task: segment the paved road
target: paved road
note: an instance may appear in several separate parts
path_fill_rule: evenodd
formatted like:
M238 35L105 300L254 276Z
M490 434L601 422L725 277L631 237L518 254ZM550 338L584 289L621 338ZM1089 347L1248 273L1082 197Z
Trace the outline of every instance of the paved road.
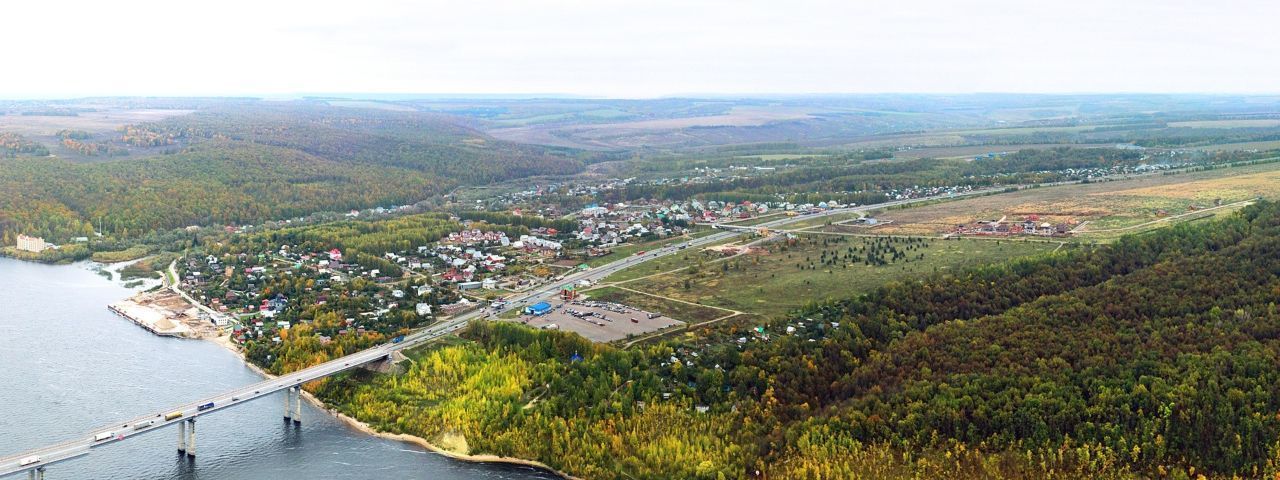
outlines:
M491 317L499 312L482 309L466 313L407 335L401 342L384 344L305 369L210 397L131 419L115 422L85 433L82 437L58 444L0 458L0 476L23 472L87 454L93 449L125 440L130 437L154 431L170 425L239 405L269 394L385 358L396 351L414 346L449 334L465 326L471 319ZM561 286L585 280L595 283L617 271L685 249L707 245L726 240L742 234L742 230L734 229L667 245L645 253L624 258L605 265L565 276L555 282L532 289L510 298L510 308L518 308L555 298ZM753 231L759 228L774 228L798 221L940 199L991 193L997 190L985 190L947 196L893 201L879 204L828 210L817 213L783 218L748 227ZM211 403L212 407L200 411L199 406ZM175 413L182 414L167 421L166 416ZM104 433L109 434L102 441L94 438ZM20 465L24 460L39 459L26 465ZM174 284L174 290L186 297Z

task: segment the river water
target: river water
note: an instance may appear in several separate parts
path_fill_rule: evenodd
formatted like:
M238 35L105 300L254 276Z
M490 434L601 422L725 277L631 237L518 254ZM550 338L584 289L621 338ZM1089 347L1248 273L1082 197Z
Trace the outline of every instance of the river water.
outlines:
M211 342L157 337L106 310L106 305L132 295L132 291L93 272L91 263L51 266L0 258L0 417L0 456L64 441L103 426L261 380L236 355ZM170 427L98 448L86 456L48 467L46 478L53 480L90 479L280 479L316 480L339 479L549 479L558 477L528 467L460 462L409 444L371 437L353 429L307 403L300 428L283 423L283 392L203 417L198 423L197 458L191 461L177 454L177 429Z

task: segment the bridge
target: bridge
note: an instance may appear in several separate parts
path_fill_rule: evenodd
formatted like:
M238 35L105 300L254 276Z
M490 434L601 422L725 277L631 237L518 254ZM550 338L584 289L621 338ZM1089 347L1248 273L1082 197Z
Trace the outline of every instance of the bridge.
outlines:
M80 437L61 443L0 458L0 477L27 472L29 479L43 479L47 466L86 455L97 449L174 425L178 426L178 451L194 458L196 451L196 421L201 417L244 404L279 391L287 391L284 404L284 418L297 424L301 423L301 384L389 358L397 351L415 346L449 334L465 326L470 320L492 316L498 312L484 309L466 313L407 335L399 342L383 344L321 364L216 395L138 417L119 421L94 429ZM511 299L512 308L553 299L559 292L559 284L589 280L594 283L620 270L688 248L711 244L732 238L747 230L754 232L761 228L773 228L799 221L827 216L947 198L990 193L995 190L983 190L945 196L893 201L874 205L833 209L802 216L788 217L738 229L725 229L726 225L719 225L722 231L683 242L672 243L641 255L627 257L598 267L568 275L559 280L518 295Z
M150 433L174 425L178 426L178 451L192 457L196 454L196 421L201 417L244 404L285 389L284 419L301 424L301 384L389 358L395 352L451 333L465 325L466 319L457 319L409 334L399 343L387 343L311 367L205 398L142 416L116 422L93 430L81 437L65 442L5 457L0 459L0 477L26 471L30 479L42 479L49 465L89 454L92 450L125 440L134 436Z

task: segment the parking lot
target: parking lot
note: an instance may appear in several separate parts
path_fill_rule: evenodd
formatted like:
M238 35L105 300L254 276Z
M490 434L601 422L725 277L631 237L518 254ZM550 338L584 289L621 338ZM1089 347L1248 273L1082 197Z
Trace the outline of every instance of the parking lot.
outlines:
M553 328L574 332L595 342L608 342L625 338L629 335L638 335L684 325L684 322L656 313L648 312L621 304L586 300L564 302L554 302L551 312L540 316L523 315L516 320L538 328Z

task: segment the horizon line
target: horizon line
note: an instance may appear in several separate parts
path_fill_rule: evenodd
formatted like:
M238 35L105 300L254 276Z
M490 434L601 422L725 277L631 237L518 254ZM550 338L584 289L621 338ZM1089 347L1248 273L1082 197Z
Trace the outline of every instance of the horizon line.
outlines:
M651 95L614 95L583 93L529 92L348 92L335 91L331 92L272 92L152 94L123 93L119 94L0 94L0 101L62 101L118 98L151 99L171 98L178 99L241 99L274 101L314 99L395 101L412 100L515 100L546 99L583 100L647 100L693 98L793 98L907 96L1044 96L1082 97L1093 96L1162 96L1257 97L1280 96L1280 91L1038 91L902 91L784 92L733 93L729 92L692 92Z

